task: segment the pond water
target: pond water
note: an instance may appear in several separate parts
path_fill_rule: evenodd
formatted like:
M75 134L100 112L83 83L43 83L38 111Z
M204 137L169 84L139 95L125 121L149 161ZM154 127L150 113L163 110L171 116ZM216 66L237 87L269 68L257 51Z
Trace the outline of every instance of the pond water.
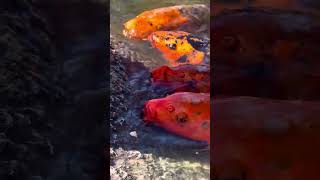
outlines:
M163 7L178 5L203 4L210 5L210 0L164 0L160 1L156 0L134 0L130 1L124 0L110 0L110 34L118 40L124 41L126 44L130 44L139 54L144 55L148 57L152 57L154 63L152 67L159 65L165 64L166 62L162 57L162 55L155 49L151 48L150 43L144 41L128 40L122 35L123 25L126 21L135 17L144 11L153 9Z
M149 69L140 69L128 78L132 88L130 97L128 97L128 102L130 106L128 110L123 117L129 125L111 136L117 136L117 138L113 138L116 142L113 147L118 154L122 154L120 148L125 150L123 157L120 155L114 159L114 164L118 164L123 159L128 159L128 166L127 173L136 177L143 177L146 179L161 176L163 177L158 179L210 179L210 166L209 162L210 158L208 148L201 143L175 136L159 128L144 126L141 119L140 114L144 102L157 96L149 87L150 81L148 74ZM161 1L155 0L135 0L131 1L121 0L110 0L110 33L116 41L121 41L130 47L129 49L153 60L153 64L143 64L148 68L166 64L166 62L162 57L161 53L151 47L149 42L126 39L122 34L123 27L123 23L133 18L144 11L162 7L191 4L205 4L209 5L210 0L193 0L189 1L183 0L165 0ZM144 155L152 154L154 159L151 161L132 159L130 154L136 151L136 150ZM133 138L128 134L131 132L136 132L138 138ZM114 168L118 171L123 169L115 165ZM158 167L152 170L150 167ZM135 164L139 161L139 165Z

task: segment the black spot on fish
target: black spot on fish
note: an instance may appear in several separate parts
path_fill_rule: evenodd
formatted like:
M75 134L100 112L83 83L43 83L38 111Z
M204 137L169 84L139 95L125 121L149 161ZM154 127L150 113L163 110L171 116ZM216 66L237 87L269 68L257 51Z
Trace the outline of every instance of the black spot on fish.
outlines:
M147 23L151 26L153 26L153 23L149 22Z
M206 129L210 128L209 127L209 122L207 121L205 121L201 123L201 128Z
M182 63L187 63L188 62L187 57L187 55L184 55L180 57L177 61L177 62Z
M193 35L188 35L187 38L188 43L195 49L199 51L204 51L207 46L208 46L209 42L209 41L206 40L195 36Z
M176 118L176 122L181 125L183 125L188 122L188 117L186 113L182 112L182 113L177 114Z
M176 39L184 39L186 37L184 36L180 36L176 37Z
M176 50L177 46L177 45L173 43L173 45L171 42L170 44L166 44L167 47L172 50Z

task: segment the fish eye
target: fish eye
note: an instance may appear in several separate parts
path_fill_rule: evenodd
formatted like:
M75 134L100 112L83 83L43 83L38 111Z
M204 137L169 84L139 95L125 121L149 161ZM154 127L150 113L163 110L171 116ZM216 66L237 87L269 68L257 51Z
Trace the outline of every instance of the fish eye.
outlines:
M210 124L209 121L205 121L201 123L201 128L205 129L209 129L210 128Z
M172 43L170 43L166 44L167 47L172 50L176 50L177 47L176 44Z
M167 110L170 112L174 112L175 110L174 106L171 104L170 104L167 106Z

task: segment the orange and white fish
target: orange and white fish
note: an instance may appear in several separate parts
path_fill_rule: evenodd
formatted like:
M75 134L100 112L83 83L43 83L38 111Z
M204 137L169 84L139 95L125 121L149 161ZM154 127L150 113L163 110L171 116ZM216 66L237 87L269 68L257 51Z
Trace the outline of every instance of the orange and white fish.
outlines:
M209 66L205 65L182 65L175 67L171 68L165 65L151 71L152 83L155 85L165 86L173 88L175 92L183 91L186 92L195 92L210 93L210 70Z
M186 64L201 64L205 63L206 53L208 51L209 44L209 40L204 39L183 31L158 31L151 34L148 38L154 48L157 48L163 55L165 59L169 61L170 65L175 66Z
M187 30L191 33L193 29L197 29L197 25L209 24L204 22L204 21L210 17L210 12L209 8L205 5L201 4L195 4L193 5L183 5L167 7L158 8L153 10L145 11L134 18L124 23L124 28L123 33L127 38L134 39L145 39L153 32L163 30L175 30L179 28Z
M170 95L164 98L150 100L145 104L144 111L144 122L154 124L167 130L168 131L180 136L194 140L201 141L205 141L210 145L210 94L206 93L200 93L182 92Z

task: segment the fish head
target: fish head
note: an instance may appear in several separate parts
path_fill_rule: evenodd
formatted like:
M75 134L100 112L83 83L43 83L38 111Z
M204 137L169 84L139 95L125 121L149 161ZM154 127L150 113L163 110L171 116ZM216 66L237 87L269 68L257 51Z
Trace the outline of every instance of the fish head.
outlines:
M154 124L178 135L197 140L205 141L209 141L210 137L210 115L209 94L205 95L202 93L194 93L182 92L180 93L176 93L165 98L155 99L149 101L145 104L144 111L144 122Z
M156 31L149 35L148 39L153 47L158 49L159 51L163 53L164 58L170 61L174 61L178 59L182 56L192 52L193 48L190 44L188 44L186 37L189 33L181 31Z
M208 44L208 42L194 36L189 33L182 31L157 31L149 35L148 39L153 47L159 50L163 54L164 58L170 62L172 66L176 66L184 64L202 64L205 54L203 51Z
M156 30L152 25L152 23L144 20L137 17L137 18L132 19L124 23L123 35L131 39L136 39L140 40L142 39L146 39L150 33Z
M192 50L192 47L186 43L186 39L189 34L189 33L182 31L157 31L152 33L148 36L148 40L151 42L152 46L157 48L161 51L164 52L168 51L169 52L179 52L184 51L184 52L188 51L188 52Z
M154 81L160 80L167 81L178 81L182 82L193 81L193 80L198 81L209 81L210 79L210 71L208 66L202 65L196 65L184 64L186 65L182 65L175 67L171 68L167 66L162 66L153 70L152 70L151 74Z
M151 76L154 82L155 81L161 80L164 81L169 81L176 76L176 72L172 69L169 67L165 65L163 66L162 66L153 70L152 69Z
M174 119L173 119L179 109L180 108L176 109L178 106L178 102L169 101L165 98L160 98L162 99L154 99L149 101L145 104L144 111L144 121L147 123L162 124L167 123L174 122Z
M209 132L210 122L210 115L209 94L205 95L202 93L193 93L184 92L180 93L176 93L172 95L168 96L164 98L156 99L151 100L146 103L144 109L144 122L151 123L164 128L172 132L180 134L187 134L190 130L199 130L201 127L201 131L204 130L203 132Z
M163 8L162 8L146 11L143 12L136 17L124 23L124 27L123 34L127 37L133 39L141 39L146 40L148 36L149 35L154 32L161 30L174 30L189 21L190 20L182 15L177 7L167 7Z
M174 100L167 98L162 98L160 99L154 99L149 101L145 104L144 113L144 121L147 123L155 124L156 125L164 128L170 131L177 132L181 132L185 130L183 129L188 129L188 124L191 118L188 111L188 107L183 104L180 99Z

